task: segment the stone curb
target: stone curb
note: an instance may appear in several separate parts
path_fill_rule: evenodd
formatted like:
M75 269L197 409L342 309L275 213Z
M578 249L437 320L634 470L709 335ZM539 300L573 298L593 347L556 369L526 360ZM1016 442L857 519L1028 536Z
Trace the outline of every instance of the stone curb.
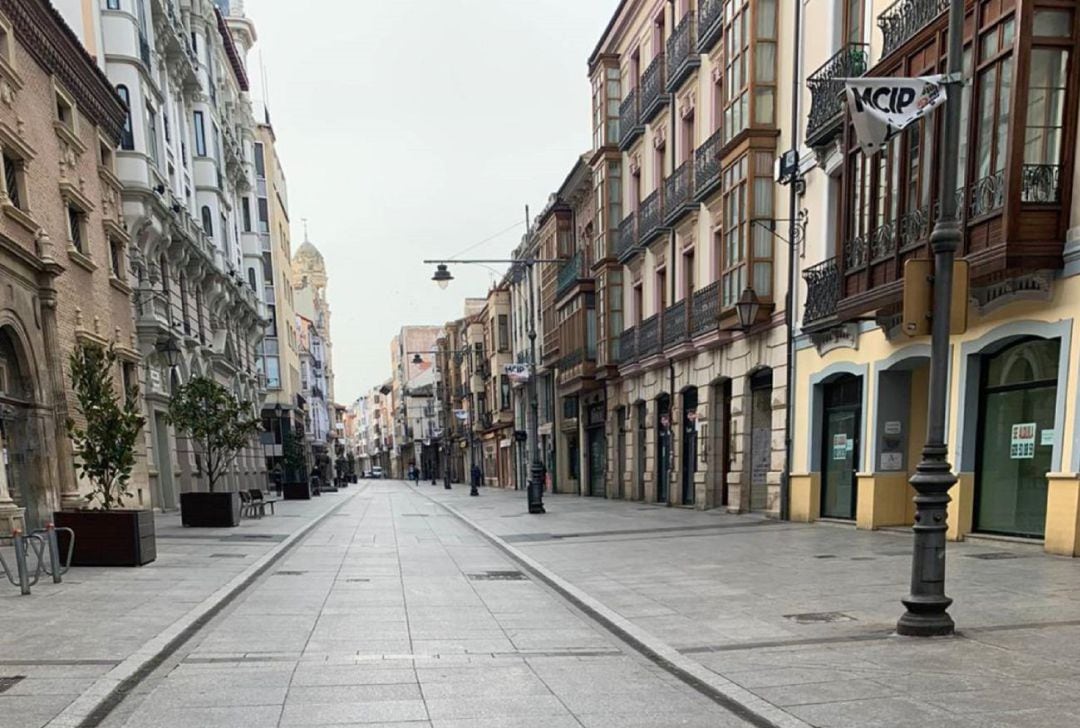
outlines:
M685 656L664 641L633 623L480 525L454 507L421 492L424 497L448 511L588 615L652 661L747 722L759 728L813 728L809 724Z
M217 614L312 530L366 488L366 484L276 545L247 568L138 649L119 664L97 679L58 715L45 724L44 728L91 728L98 725L139 683Z

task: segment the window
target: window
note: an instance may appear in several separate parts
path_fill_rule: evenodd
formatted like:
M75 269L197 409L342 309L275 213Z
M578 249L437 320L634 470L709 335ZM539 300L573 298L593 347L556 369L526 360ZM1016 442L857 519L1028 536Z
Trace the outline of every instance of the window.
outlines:
M24 209L25 192L24 170L21 160L18 160L5 149L2 154L4 190L7 195L9 203L15 208Z
M667 273L666 269L662 268L656 271L655 282L656 287L655 294L656 307L655 312L662 315L667 306Z
M70 131L75 132L75 110L73 101L62 92L57 89L55 92L56 114L56 120Z
M254 161L256 173L257 176L265 178L265 168L264 145L257 141L254 145Z
M1024 141L1024 165L1056 165L1060 163L1064 128L1064 116L1069 50L1061 48L1032 48L1028 83L1029 91Z
M511 402L510 391L511 388L509 378L505 375L499 375L500 399L500 410L509 410Z
M114 155L113 148L109 142L102 138L99 138L99 164L104 168L114 172Z
M621 74L618 65L611 62L604 62L593 77L592 84L593 124L593 138L594 148L617 144L619 140L619 118L621 98Z
M193 111L193 118L196 153L197 156L207 156L207 152L203 112L199 111Z
M146 108L147 114L147 144L149 155L156 165L160 163L160 155L157 132L157 114L151 105L147 104Z
M1008 153L1006 142L1011 111L1010 106L1013 66L1012 47L1015 21L1010 17L979 37L977 42L979 69L976 76L976 87L978 98L975 111L977 124L975 156L975 178L971 213L973 217L992 211L1003 204L1003 175Z
M69 240L72 248L83 255L88 255L87 242L86 217L84 212L74 205L69 203L67 209L68 214Z
M106 8L110 10L120 10L120 0L107 0Z
M498 314L498 339L497 344L499 353L509 351L510 347L509 326L509 316L505 314Z
M607 272L606 286L602 290L606 297L606 301L601 302L600 315L607 318L606 325L601 327L602 334L609 342L605 352L608 356L607 361L602 363L616 363L619 358L619 341L624 325L623 306L624 308L622 279L623 273L621 268Z
M747 283L746 266L747 189L746 191L747 159L744 155L741 159L723 171L723 236L720 277L721 285L721 309L733 307Z
M749 126L749 75L748 71L749 43L748 25L750 12L748 0L740 0L736 5L728 1L729 12L725 12L724 49L724 94L723 98L724 114L722 126L726 142Z
M263 233L270 233L268 199L264 197L259 197L257 200L258 212L258 232Z
M845 39L847 43L864 43L864 23L865 17L864 0L844 0L844 14L843 18L845 35Z
M267 356L264 358L266 374L266 385L268 389L281 389L280 366L280 362L278 356Z
M137 376L137 369L135 363L126 361L121 363L121 367L122 385L125 395L133 396L138 385Z
M643 287L640 282L636 282L633 287L632 294L632 313L634 325L639 325L643 319L644 306Z
M187 336L191 334L191 329L189 319L189 310L187 284L186 275L181 271L179 278L179 290L181 302L181 318L184 332Z
M249 287L254 291L258 290L257 289L257 280L255 268L249 267L247 273Z
M252 232L252 218L251 214L250 201L249 197L245 195L241 199L242 220L244 232Z
M114 278L121 280L125 279L123 262L124 254L124 245L119 241L111 238L109 242L110 252L110 272Z
M203 326L203 296L201 287L197 287L195 295L196 311L196 326L200 343L205 344L205 332Z
M209 206L201 206L201 220L204 233L209 237L213 238L213 224L212 213Z
M775 122L777 24L777 0L759 0L755 2L752 14L750 0L727 0L724 22L724 60L722 92L721 97L723 140L728 141L752 125L773 126ZM751 18L755 21L751 28Z
M117 85L116 90L118 96L125 106L125 116L122 130L120 144L122 150L134 150L134 142L130 110L130 95L128 89L125 85Z
M695 288L695 270L694 272L695 259L694 252L691 250L683 253L683 298L688 300L692 299Z
M169 117L167 113L163 113L162 118L164 134L164 139L167 144L171 143L171 134L170 121Z

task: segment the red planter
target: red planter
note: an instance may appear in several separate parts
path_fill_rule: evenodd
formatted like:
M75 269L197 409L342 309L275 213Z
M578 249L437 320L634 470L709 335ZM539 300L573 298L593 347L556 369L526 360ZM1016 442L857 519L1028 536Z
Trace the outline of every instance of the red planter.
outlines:
M70 528L76 534L71 564L77 566L140 566L156 560L156 548L154 514L149 510L130 510L88 511L59 511L54 513L55 526ZM68 546L66 532L60 531L58 535L61 553L65 553Z

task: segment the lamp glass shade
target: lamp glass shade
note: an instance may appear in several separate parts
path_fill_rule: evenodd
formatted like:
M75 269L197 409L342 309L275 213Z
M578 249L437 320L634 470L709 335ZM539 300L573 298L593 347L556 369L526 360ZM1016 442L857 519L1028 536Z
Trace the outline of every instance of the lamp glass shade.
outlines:
M442 289L446 289L450 281L454 279L448 270L446 264L438 264L436 270L432 278L439 286Z
M756 321L761 304L753 289L749 287L745 288L735 306L738 319L741 328L745 330L750 328Z
M415 354L412 360L412 364L417 365L419 365L423 363L423 361L420 355L421 354Z

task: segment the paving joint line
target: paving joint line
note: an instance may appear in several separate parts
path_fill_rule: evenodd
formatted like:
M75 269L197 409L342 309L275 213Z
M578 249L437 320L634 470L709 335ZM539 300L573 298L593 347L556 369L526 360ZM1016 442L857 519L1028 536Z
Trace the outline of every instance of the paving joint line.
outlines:
M426 498L449 512L571 603L648 659L702 694L728 710L734 715L759 728L813 728L810 724L689 658L662 640L636 625L578 587L574 585L453 507L418 490Z
M368 488L366 484L302 528L276 544L254 563L148 641L104 675L98 678L60 713L45 724L44 728L96 728L139 684L199 631L322 522Z

